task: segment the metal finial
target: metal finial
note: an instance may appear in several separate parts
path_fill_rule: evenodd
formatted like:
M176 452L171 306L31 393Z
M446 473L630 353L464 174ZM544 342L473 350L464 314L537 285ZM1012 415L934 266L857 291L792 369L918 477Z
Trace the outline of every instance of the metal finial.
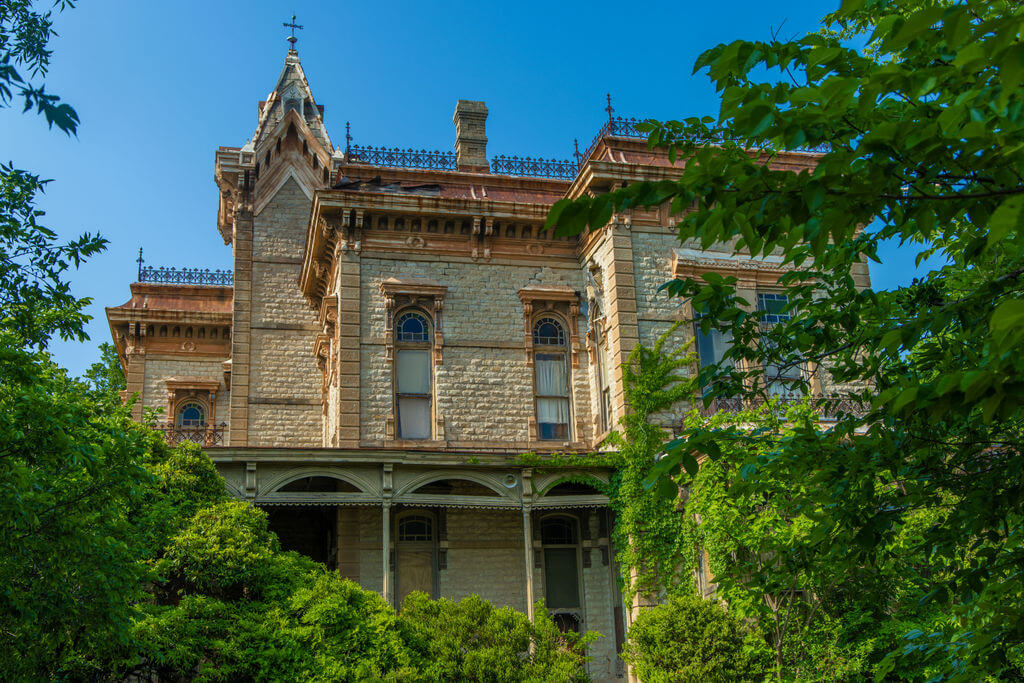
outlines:
M607 104L605 110L608 114L609 123L611 122L613 117L614 109L611 102L611 98L610 93L606 94Z
M139 256L137 260L138 266L138 278L141 282L141 277L144 260L143 259L143 249L140 245Z
M350 133L350 122L346 121L346 137L345 135L346 142L346 155L350 154L352 137Z
M287 22L283 23L283 26L291 29L291 35L285 39L291 44L291 49L294 50L297 39L295 35L295 29L302 30L304 26L296 24L296 15L293 13L290 24Z
M580 157L580 153L578 143L578 138L574 138L574 155L576 159L577 165L579 165L581 160Z

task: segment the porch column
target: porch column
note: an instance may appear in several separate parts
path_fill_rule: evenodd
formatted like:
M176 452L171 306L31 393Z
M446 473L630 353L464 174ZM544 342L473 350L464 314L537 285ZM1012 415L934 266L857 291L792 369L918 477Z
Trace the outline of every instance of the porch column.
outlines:
M384 463L382 467L382 555L381 559L382 565L382 596L388 604L392 604L392 584L390 570L390 516L391 500L393 492L393 463Z
M528 618L532 621L534 617L534 584L533 561L531 506L524 503L523 510L524 558L525 563L527 614Z
M524 539L524 564L526 584L527 615L532 622L534 616L534 601L533 543L532 520L532 504L533 492L531 468L524 468L521 473L522 495L523 531Z
M382 506L382 595L387 603L391 604L392 600L392 591L390 571L390 514L391 500L384 500Z

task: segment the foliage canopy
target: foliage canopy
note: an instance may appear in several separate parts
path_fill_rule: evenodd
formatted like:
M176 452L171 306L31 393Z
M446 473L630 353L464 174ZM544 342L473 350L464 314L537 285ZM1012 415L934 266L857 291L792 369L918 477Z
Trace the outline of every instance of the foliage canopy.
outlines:
M930 661L951 681L1015 674L1024 644L1024 533L1024 460L1021 456L1024 397L1024 169L1020 151L1024 142L1024 6L1009 1L847 0L823 21L823 30L791 41L738 41L706 50L694 68L707 71L722 97L719 117L648 123L649 141L679 160L679 178L631 185L606 195L556 203L547 220L559 235L605 225L612 212L664 204L683 216L677 226L680 241L697 247L723 243L750 255L779 255L789 272L777 283L788 294L790 318L765 330L752 303L737 296L735 279L711 274L671 281L663 289L704 309L701 326L729 331L735 341L723 364L706 372L717 396L765 394L764 367L810 366L866 410L845 415L827 430L811 422L787 435L759 433L760 446L728 461L751 487L775 479L802 483L807 503L818 510L806 532L820 562L854 571L882 566L890 553L929 559L923 566L907 560L902 567L923 603L934 603L951 616L944 623L908 632L901 654ZM918 246L923 256L938 252L946 261L907 287L891 291L857 288L854 276L887 239ZM750 435L737 427L694 425L654 472L690 482L699 456L724 459L723 443L749 443ZM811 170L795 172L780 164L784 149L819 149ZM920 525L920 518L939 511L942 524ZM806 380L793 378L789 389L807 391ZM890 657L878 672L897 665Z

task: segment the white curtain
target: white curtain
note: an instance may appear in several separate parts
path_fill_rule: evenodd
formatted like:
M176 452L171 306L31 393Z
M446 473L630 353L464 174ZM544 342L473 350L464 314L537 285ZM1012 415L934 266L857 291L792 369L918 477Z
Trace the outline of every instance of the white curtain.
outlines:
M567 380L564 354L539 354L535 360L537 383L537 393L541 396L567 396Z
M567 399L555 398L538 398L537 402L538 414L538 422L542 424L550 424L567 425L569 421L569 408Z
M413 398L403 397L398 400L399 426L399 437L405 439L429 439L431 434L430 425L430 400L426 398Z
M406 349L397 351L396 367L397 371L397 389L399 394L430 394L430 363L429 350L418 350Z

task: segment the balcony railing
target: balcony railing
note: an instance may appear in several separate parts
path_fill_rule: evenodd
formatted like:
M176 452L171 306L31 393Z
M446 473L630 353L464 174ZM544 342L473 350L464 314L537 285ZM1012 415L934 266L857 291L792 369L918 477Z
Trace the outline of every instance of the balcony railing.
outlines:
M164 424L158 425L157 429L163 432L166 440L171 446L184 442L192 442L204 447L221 447L226 445L225 438L228 424L222 423L218 425L191 427L186 427Z
M812 400L816 401L819 417L823 421L835 421L842 415L865 415L868 406L853 398L836 396L820 397L811 396ZM727 412L739 412L747 410L752 410L764 405L766 399L762 396L753 398L739 397L715 397L707 407L702 401L698 401L698 409L701 415L710 416L722 411ZM775 397L784 408L791 404L804 401L806 397L801 394L786 394Z

